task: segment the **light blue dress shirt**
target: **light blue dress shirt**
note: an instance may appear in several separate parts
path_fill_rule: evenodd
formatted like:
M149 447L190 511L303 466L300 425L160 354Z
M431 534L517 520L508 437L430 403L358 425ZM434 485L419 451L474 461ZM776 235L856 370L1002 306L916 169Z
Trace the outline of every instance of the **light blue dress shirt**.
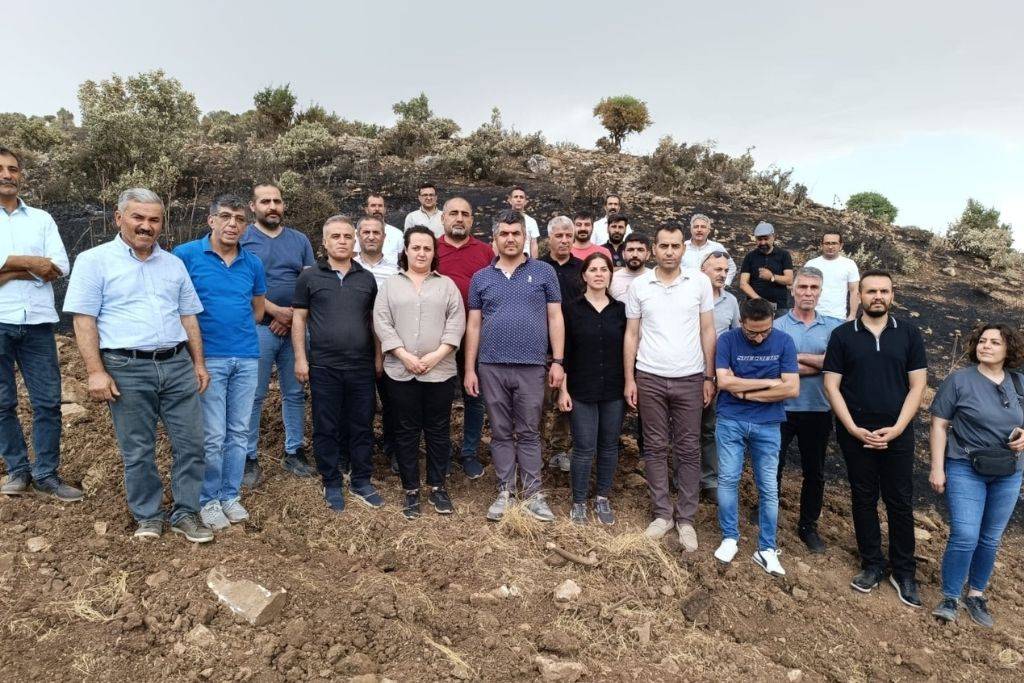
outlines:
M179 258L155 245L152 254L144 261L139 259L127 243L118 234L113 240L82 253L77 257L64 302L64 312L96 317L101 349L123 348L148 351L170 348L188 339L179 317L199 314L203 308L183 263Z
M65 276L70 270L69 261L56 224L50 214L45 211L27 206L20 198L18 207L10 214L0 208L0 267L13 255L24 256L40 256L50 259ZM0 287L0 323L19 325L31 325L57 322L59 318L55 307L52 283L36 280L12 280Z
M824 354L832 331L845 321L816 313L814 321L808 326L794 317L792 309L784 315L774 321L774 328L785 332L793 338L798 353L803 353L819 355ZM825 412L832 409L824 393L823 380L823 373L812 375L800 376L799 396L784 401L784 407L787 412Z

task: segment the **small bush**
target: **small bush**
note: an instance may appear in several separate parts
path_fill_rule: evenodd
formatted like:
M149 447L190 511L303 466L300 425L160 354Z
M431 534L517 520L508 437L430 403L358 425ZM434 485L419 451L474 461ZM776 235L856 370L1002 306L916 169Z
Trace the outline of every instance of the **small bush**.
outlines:
M261 90L254 95L254 104L260 133L265 136L272 137L283 133L292 123L297 99L290 89L290 83L283 86L277 87L269 86Z
M646 103L628 95L623 95L604 98L594 107L593 114L609 132L609 137L601 139L606 141L603 148L607 151L619 151L624 139L628 134L643 131L652 123Z
M316 167L324 165L331 160L338 148L337 142L329 130L321 123L304 122L295 125L274 142L274 150L283 164L294 167L300 167L307 171L311 171Z
M858 212L870 217L890 224L895 220L898 210L886 197L876 192L860 192L850 196L845 206L848 210Z
M947 238L951 246L960 253L983 259L994 267L1006 267L998 264L1011 264L1019 260L1020 254L1014 250L1012 229L1009 224L1000 222L1000 212L994 208L986 208L976 199L968 199L967 206L959 219L948 226Z

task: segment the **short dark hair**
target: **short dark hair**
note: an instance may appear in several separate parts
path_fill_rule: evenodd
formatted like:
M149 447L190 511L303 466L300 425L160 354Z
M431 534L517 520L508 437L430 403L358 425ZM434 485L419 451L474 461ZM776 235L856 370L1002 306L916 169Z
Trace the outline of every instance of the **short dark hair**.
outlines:
M524 195L529 196L528 193L524 187L520 185L515 185L511 187L508 193L508 196L511 196L511 194L518 190L524 193Z
M574 213L572 217L574 222L580 219L585 219L591 221L593 224L594 218L594 214L587 210L579 210Z
M1024 365L1024 335L1018 330L1005 323L999 322L986 322L978 325L970 334L966 343L966 348L969 359L974 363L980 363L977 354L977 347L983 333L989 330L997 330L1000 334L1006 347L1006 358L1004 364L1005 368L1019 368Z
M433 256L430 268L431 271L436 271L438 267L439 263L437 248L437 240L432 230L428 227L420 225L415 225L404 232L404 248L400 253L398 259L398 265L401 270L408 270L409 266L406 251L411 241L411 236L415 234L425 234L431 238L433 246Z
M609 199L614 197L614 198L618 199L621 204L621 196L618 194L614 193L610 193L605 196L604 204L605 203L606 204Z
M649 251L651 247L651 243L650 239L646 234L634 231L625 237L623 244L627 244L631 242L638 242L644 245Z
M278 184L274 182L268 181L263 182L259 182L253 185L252 192L252 199L256 199L256 190L263 187L268 187L276 189L283 198L283 192Z
M22 167L22 160L19 154L13 150L7 147L0 145L0 156L9 156L13 157L16 161L20 170Z
M212 201L209 210L209 215L214 216L222 208L227 208L235 210L240 210L244 212L247 208L247 204L239 197L235 194L231 193L223 193L215 197Z
M611 225L610 224L618 222L624 222L628 224L629 220L627 214L619 212L614 214L610 215L607 220L607 224Z
M665 231L670 233L675 232L683 233L683 230L681 226L676 224L669 224L658 227L655 233L655 242L657 242L658 237L661 232Z
M889 279L894 285L894 279L891 273L887 271L879 269L872 269L861 274L860 283L858 287L858 291L862 291L864 281L870 277L883 277Z
M596 260L603 260L606 264L611 274L614 272L614 265L608 254L602 251L597 251L588 255L583 261L580 267L579 272L580 281L584 283L584 287L586 286L583 277L584 274L591 263ZM609 286L611 281L611 275L609 278Z
M770 302L762 298L748 299L741 305L740 316L741 320L759 321L774 318L775 309Z
M842 232L839 230L833 230L829 229L822 232L821 240L824 241L824 238L828 235L836 235L838 238L840 243L843 243L844 241Z
M437 190L436 186L431 182L423 182L418 187L418 193L424 189L430 189Z
M386 199L384 195L380 192L373 191L368 194L364 202L364 206L368 203L370 199L376 197L382 199L386 204Z
M521 226L525 237L525 221L521 212L509 208L498 211L492 223L492 238L496 236L500 225L511 225L515 224Z

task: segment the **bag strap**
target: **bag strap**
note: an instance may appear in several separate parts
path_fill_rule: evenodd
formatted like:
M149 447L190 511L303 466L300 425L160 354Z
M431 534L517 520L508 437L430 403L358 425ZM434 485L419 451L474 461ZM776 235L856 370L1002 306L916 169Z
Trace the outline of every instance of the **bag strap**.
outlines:
M1024 413L1024 387L1021 380L1020 374L1016 372L1010 371L1011 379L1023 413ZM1021 415L1024 417L1024 414Z

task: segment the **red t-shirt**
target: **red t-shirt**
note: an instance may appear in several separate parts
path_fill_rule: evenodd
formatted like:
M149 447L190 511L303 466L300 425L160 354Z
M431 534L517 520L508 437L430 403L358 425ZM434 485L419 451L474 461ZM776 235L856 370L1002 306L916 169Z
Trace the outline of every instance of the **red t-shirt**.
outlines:
M571 250L571 254L582 261L588 256L596 252L601 252L606 254L611 259L612 255L606 247L594 244L591 244L591 246L587 248L577 248L574 246Z
M468 311L468 299L470 283L473 275L478 271L491 263L494 258L494 254L491 246L472 236L460 247L455 247L448 243L446 235L438 239L437 246L439 263L437 272L452 279L458 287Z

